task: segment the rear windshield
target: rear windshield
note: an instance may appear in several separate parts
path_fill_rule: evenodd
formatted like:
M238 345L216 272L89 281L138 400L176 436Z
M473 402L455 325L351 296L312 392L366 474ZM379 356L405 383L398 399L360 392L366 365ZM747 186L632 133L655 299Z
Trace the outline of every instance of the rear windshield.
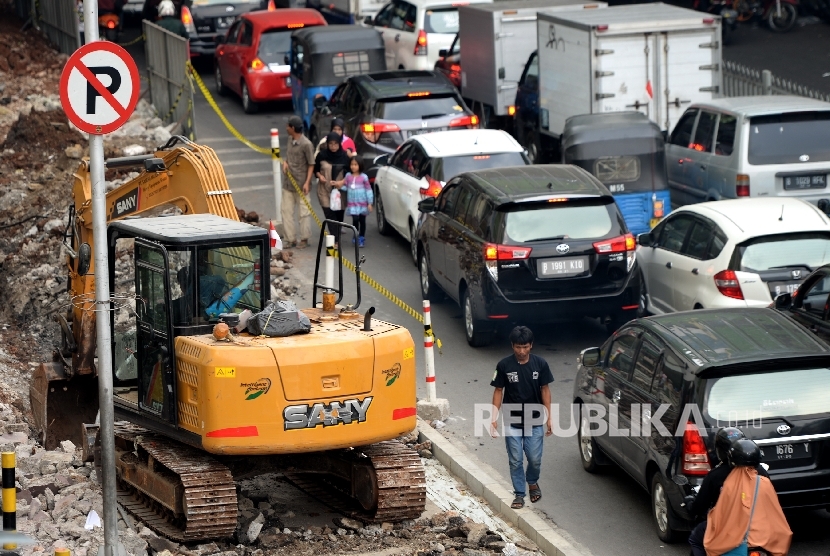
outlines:
M267 64L276 64L285 65L285 57L290 49L291 30L268 30L261 35L258 50L258 57Z
M613 224L611 216L614 204L567 202L521 205L514 206L505 216L505 241L520 242L528 242L558 239L584 239L603 238L611 232Z
M752 272L793 267L807 267L811 270L830 262L830 234L816 233L804 233L800 234L784 234L757 238L748 243L737 246L733 259L733 270Z
M423 96L403 99L389 100L382 100L376 103L374 110L374 117L381 119L397 120L418 119L426 119L455 114L460 115L464 113L464 109L459 100L453 96Z
M802 112L751 118L748 148L748 162L753 165L770 164L782 164L830 161L830 111L826 112Z
M525 165L528 163L522 153L516 152L511 153L502 153L479 155L469 155L439 158L434 160L434 165L433 178L437 180L446 182L456 175L466 172L494 168Z
M830 368L815 368L733 376L714 379L707 396L705 412L712 418L728 422L779 417L790 417L830 413Z
M426 11L424 21L424 28L427 33L449 33L456 34L459 30L459 15L456 7L432 9Z

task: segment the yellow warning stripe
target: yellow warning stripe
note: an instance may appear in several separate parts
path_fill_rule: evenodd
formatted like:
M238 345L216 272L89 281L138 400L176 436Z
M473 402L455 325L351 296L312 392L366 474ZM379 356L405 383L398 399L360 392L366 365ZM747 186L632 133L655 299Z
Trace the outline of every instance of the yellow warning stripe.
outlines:
M256 152L266 155L270 155L276 159L280 159L279 149L261 147L246 139L229 121L218 106L204 82L188 61L187 67L203 96L231 134L241 142ZM361 280L375 289L382 295L388 299L421 324L425 323L423 315L414 309L375 280L361 270L359 274ZM290 172L285 172L291 184L304 203L319 228L322 228L322 222L305 194ZM354 272L356 268L353 263L335 252L348 270ZM431 328L427 333L434 338L435 344L439 349L439 354L442 346L441 340L434 336Z

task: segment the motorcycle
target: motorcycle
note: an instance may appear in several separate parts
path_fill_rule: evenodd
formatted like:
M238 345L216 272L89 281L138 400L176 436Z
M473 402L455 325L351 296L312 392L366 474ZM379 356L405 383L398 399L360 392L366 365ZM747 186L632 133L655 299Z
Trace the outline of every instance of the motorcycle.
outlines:
M98 16L99 31L99 35L109 41L113 42L117 42L120 25L120 19L118 15L114 13L105 13Z
M737 29L738 19L738 12L731 7L732 0L694 0L693 7L696 10L719 16L722 18L721 33L722 31L722 41L724 45L729 43L731 35Z
M798 13L797 0L732 0L732 6L738 13L737 19L742 22L749 21L756 17L766 22L774 32L783 33L791 30L797 21Z
M747 552L747 556L771 556L769 552L768 552L762 548L754 547L748 547ZM686 507L691 506L697 494L697 490L693 489L693 494L689 494L684 496L684 500L680 507ZM676 483L679 481L675 481Z

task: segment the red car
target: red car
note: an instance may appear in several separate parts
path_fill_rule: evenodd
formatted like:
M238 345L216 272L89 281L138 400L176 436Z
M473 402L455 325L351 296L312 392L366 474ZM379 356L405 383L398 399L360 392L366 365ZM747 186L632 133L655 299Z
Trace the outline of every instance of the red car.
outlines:
M216 90L221 96L232 90L241 97L244 111L249 114L257 112L260 102L291 99L291 84L287 59L290 48L291 34L294 29L327 24L320 12L312 9L278 9L249 12L241 15L224 37L218 38L215 54L215 72Z

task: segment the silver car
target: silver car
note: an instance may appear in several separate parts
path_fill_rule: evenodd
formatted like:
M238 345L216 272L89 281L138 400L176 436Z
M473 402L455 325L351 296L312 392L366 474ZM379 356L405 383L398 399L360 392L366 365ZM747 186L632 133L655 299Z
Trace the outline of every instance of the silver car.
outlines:
M827 188L830 169L830 103L796 96L753 96L728 98L693 104L686 111L673 130L666 146L668 176L673 206L679 206L706 201L741 197L792 196L817 204L825 211L830 207L830 192Z

